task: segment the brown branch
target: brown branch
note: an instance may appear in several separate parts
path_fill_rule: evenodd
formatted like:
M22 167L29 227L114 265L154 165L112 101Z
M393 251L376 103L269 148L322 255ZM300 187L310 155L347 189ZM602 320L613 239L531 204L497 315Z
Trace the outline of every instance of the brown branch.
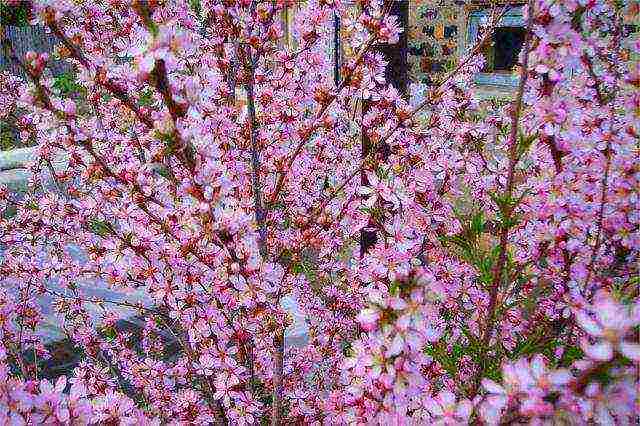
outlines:
M276 349L274 356L275 372L273 378L273 394L272 409L271 426L278 426L281 424L282 404L283 365L284 353L284 331L280 329L274 339L274 346Z
M593 274L593 270L599 249L602 243L602 233L604 213L605 206L607 202L607 196L610 170L612 161L611 142L613 136L610 132L607 136L607 141L604 153L606 160L604 173L601 184L601 201L599 206L597 222L597 230L596 239L592 251L589 265L587 269L588 273L585 282L585 289L586 291ZM605 98L602 90L600 81L597 76L594 70L592 60L584 54L583 61L587 65L587 70L590 76L595 82L595 88L598 101L602 108L605 104Z
M522 50L523 60L520 75L520 79L516 96L512 109L511 120L511 126L507 144L509 149L509 162L505 198L509 204L504 210L504 222L500 234L498 259L493 272L493 279L490 290L487 321L482 335L481 342L482 347L487 349L495 326L495 318L498 296L507 258L507 249L511 218L513 210L511 203L515 182L515 169L519 160L517 138L525 88L528 77L529 54L531 47L534 11L534 0L528 0L528 16L526 34ZM487 352L483 352L475 381L473 394L477 393L487 360Z
M432 99L426 100L418 106L410 113L410 117L414 116L433 101L442 95L442 91L446 85L464 65L466 65L481 49L491 36L492 31L487 30L483 36L464 60L438 84L433 93ZM313 210L309 215L309 217L304 226L311 226L324 211L332 200L347 186L349 182L363 170L371 156L367 156L361 160L357 168L335 188L329 196L323 200L319 207ZM384 143L401 127L401 122L379 141L380 145ZM502 17L507 9L503 9L499 16Z
M256 59L252 55L248 48L246 54L247 63L245 67L248 74L248 79L246 84L248 113L249 117L251 149L252 177L253 195L256 221L258 225L259 237L259 246L260 252L263 258L267 257L266 235L267 231L265 221L266 217L262 202L262 190L260 180L260 155L258 143L258 129L259 125L256 114L256 108L254 88L255 82L255 71Z
M95 70L95 82L109 92L129 108L148 129L154 127L152 118L147 114L143 113L141 109L137 106L135 102L119 84L112 79L106 77L107 71L102 67L97 67L91 63L73 43L66 37L61 29L54 20L47 22L47 25L53 33L62 43L70 53L72 57L76 59L85 68L90 71Z
M252 185L254 202L255 218L258 228L258 243L259 251L263 260L267 260L268 255L267 242L266 214L262 200L262 188L260 180L260 148L258 145L258 134L259 124L256 113L255 90L255 73L256 65L260 55L258 52L254 58L251 52L251 47L247 46L245 50L245 71L248 75L245 87L247 94L247 104L249 119L249 133L251 145ZM248 348L247 360L252 382L250 386L252 394L254 390L253 382L255 377L254 357L253 353L254 345L253 339L249 339ZM277 364L273 376L282 379L283 372L281 364ZM275 385L274 379L273 399L275 408L276 396L280 390ZM281 412L274 408L273 419L279 419ZM252 3L252 9L255 8L255 3ZM232 255L236 256L235 251Z

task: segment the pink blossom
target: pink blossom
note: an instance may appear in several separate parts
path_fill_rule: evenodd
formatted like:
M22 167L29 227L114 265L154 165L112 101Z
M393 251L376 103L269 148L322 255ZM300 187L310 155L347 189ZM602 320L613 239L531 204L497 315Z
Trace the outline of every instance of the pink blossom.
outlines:
M580 310L575 313L578 324L590 335L598 339L593 345L585 341L582 344L586 354L591 358L602 361L608 361L614 356L614 350L635 361L640 361L640 345L631 341L626 340L626 336L631 332L633 327L640 324L640 319L636 312L640 310L638 306L627 307L617 302L605 294L599 296L596 302L590 309L594 314L594 319L587 312Z

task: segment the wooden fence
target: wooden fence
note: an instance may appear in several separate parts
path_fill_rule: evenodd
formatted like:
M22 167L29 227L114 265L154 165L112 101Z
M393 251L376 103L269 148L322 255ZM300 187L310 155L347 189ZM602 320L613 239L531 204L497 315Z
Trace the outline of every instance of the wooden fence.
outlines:
M55 47L59 42L53 34L46 32L42 26L6 26L4 29L5 35L10 41L18 57L23 58L27 52L32 51L39 53L47 53L52 54ZM0 122L0 151L24 146L20 141L18 131L11 120L8 122ZM45 76L51 76L55 77L72 70L72 66L62 61L50 59L45 70ZM26 76L17 64L10 58L5 56L4 49L0 48L0 71L8 71L13 74L26 78Z
M5 29L5 35L11 42L15 51L19 57L23 57L28 51L33 51L39 53L52 53L55 46L59 43L56 37L52 33L47 33L43 27L39 26L7 26ZM12 73L24 76L24 75L17 65L9 58L5 57L4 53L0 48L0 71L8 70ZM47 67L53 76L57 76L72 69L70 64L60 61L50 60Z

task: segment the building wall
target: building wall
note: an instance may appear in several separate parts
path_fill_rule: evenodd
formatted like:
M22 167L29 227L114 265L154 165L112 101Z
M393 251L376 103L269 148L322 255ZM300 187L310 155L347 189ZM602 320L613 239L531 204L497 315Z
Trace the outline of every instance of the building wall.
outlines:
M467 10L464 5L466 1L454 0L415 0L410 2L409 13L409 22L408 61L410 69L410 78L412 82L426 84L428 85L442 77L445 73L455 65L456 60L463 50L465 39L465 23Z

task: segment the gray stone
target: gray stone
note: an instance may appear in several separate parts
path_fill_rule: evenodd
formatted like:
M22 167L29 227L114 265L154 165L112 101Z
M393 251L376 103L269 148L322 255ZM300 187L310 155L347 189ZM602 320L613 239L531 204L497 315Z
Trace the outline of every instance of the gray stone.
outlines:
M7 151L0 151L0 171L5 171L22 168L25 168L28 163L34 158L35 148L20 148Z
M31 173L26 167L30 161L34 159L35 148L24 148L10 151L0 152L0 184L4 184L13 191L20 192L27 190L27 183ZM152 300L143 288L131 294L127 294L110 289L106 283L100 280L82 281L78 286L84 297L93 300L104 299L114 302L141 303L146 307L152 307ZM282 307L290 312L294 323L286 330L285 339L287 346L302 346L307 341L308 329L304 316L300 311L298 304L292 296L284 296L281 301ZM53 299L50 295L42 298L40 302L46 319L39 332L46 344L64 339L61 329L57 326L59 322L51 308ZM121 317L133 321L137 313L135 309L109 303L100 304L94 303L88 303L88 308L93 319L97 319L103 309L115 312ZM69 247L69 251L76 260L82 261L85 257L81 249L77 247ZM55 282L51 282L46 285L50 290L67 296L68 291L60 287ZM64 158L59 158L52 164L55 169L63 168L66 162ZM53 190L53 185L45 185L45 190Z
M16 169L0 171L0 185L6 185L10 190L18 192L22 192L26 190L28 180L32 174L28 170L21 168L14 168Z

